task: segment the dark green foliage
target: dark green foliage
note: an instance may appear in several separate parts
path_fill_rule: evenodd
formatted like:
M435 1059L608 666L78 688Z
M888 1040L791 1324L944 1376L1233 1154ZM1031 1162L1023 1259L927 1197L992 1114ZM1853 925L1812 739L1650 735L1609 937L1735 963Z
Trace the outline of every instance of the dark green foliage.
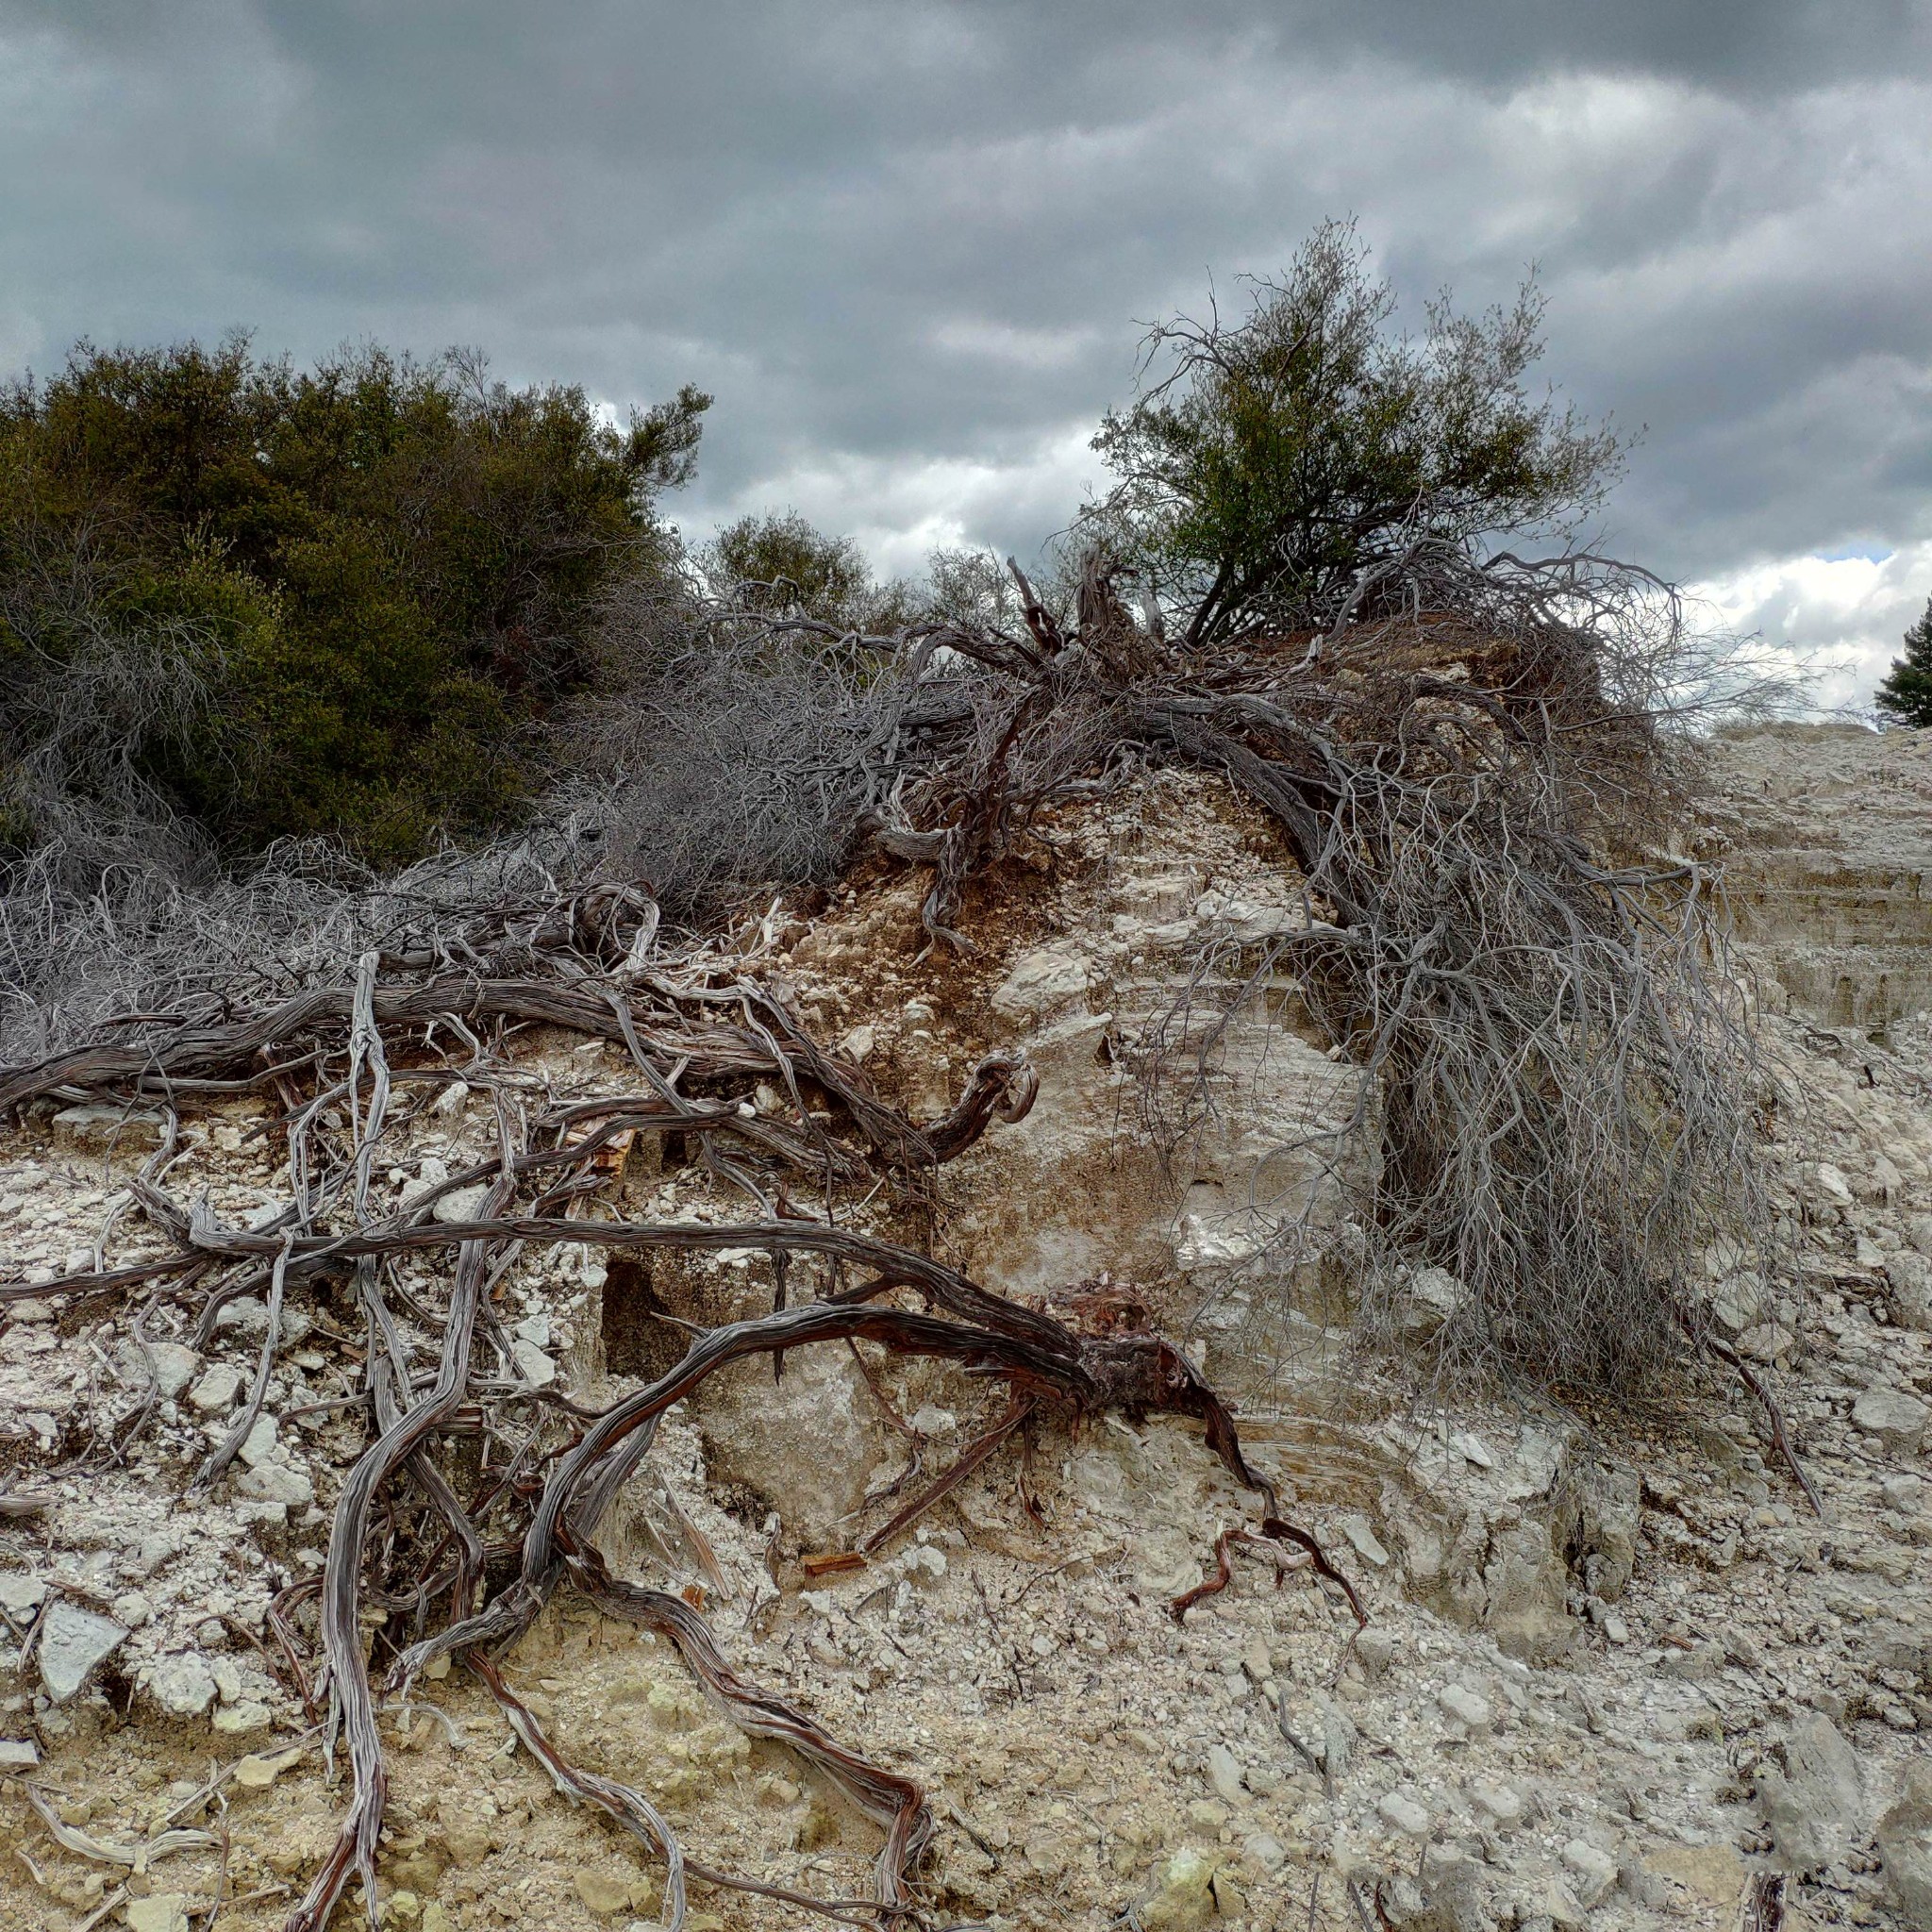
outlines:
M1208 644L1311 621L1379 564L1391 564L1418 539L1466 540L1558 525L1594 505L1613 479L1621 448L1612 434L1526 392L1524 378L1540 353L1541 301L1527 285L1511 309L1460 317L1441 299L1431 305L1419 341L1391 333L1392 292L1370 274L1366 253L1350 225L1328 223L1304 247L1282 282L1256 282L1251 311L1241 323L1174 321L1153 331L1140 398L1127 410L1108 413L1093 444L1122 479L1108 499L1087 511L1084 534L1146 580L1167 605L1189 613L1189 641Z
M737 608L877 632L893 628L910 619L909 602L902 587L877 585L859 548L850 539L826 536L794 512L745 516L724 530L702 553L700 563L712 595Z
M1932 725L1932 601L1924 612L1904 634L1905 655L1894 661L1889 675L1879 684L1875 700L1878 708L1905 724L1921 728Z
M489 380L480 357L456 353L423 364L370 347L300 372L233 339L218 347L101 351L83 343L57 377L0 391L0 757L16 800L49 786L127 802L135 793L204 821L228 846L254 847L284 834L333 833L377 860L410 857L439 835L499 822L525 789L516 750L526 723L586 680L588 619L613 567L663 569L675 542L654 521L658 494L690 477L707 397L691 388L620 429L602 422L579 388L512 389Z

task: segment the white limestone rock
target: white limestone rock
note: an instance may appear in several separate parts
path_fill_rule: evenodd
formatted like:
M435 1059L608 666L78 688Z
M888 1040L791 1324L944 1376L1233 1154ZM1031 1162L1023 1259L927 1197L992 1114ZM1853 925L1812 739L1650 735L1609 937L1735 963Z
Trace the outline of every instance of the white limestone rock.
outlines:
M194 1350L179 1343L161 1341L147 1345L146 1361L155 1377L159 1399L169 1401L176 1399L190 1384L201 1365L201 1357Z
M208 1661L195 1652L170 1655L156 1660L144 1673L146 1690L157 1706L167 1715L186 1719L204 1715L217 1697L217 1684Z
M129 1634L125 1625L61 1598L43 1612L38 1653L42 1682L54 1704L64 1704L79 1692L95 1668L122 1643Z
M447 1224L471 1222L479 1218L490 1191L489 1184L483 1183L471 1187L458 1189L440 1198L431 1208L431 1217L435 1222Z
M242 1496L292 1507L306 1507L316 1500L313 1482L307 1473L287 1460L275 1459L244 1471L235 1483L236 1492Z
M45 1601L49 1587L43 1580L24 1573L0 1574L0 1607L17 1621L31 1615Z
M216 1413L232 1407L244 1380L242 1370L234 1364L219 1363L210 1367L190 1391L189 1401L196 1408L206 1413Z
M1876 1437L1889 1450L1903 1454L1916 1454L1924 1443L1932 1409L1923 1401L1883 1384L1875 1384L1859 1395L1851 1415L1855 1426L1868 1435Z
M66 1108L54 1115L51 1124L57 1145L82 1151L98 1152L111 1147L116 1154L145 1152L160 1145L164 1135L164 1122L156 1114L129 1111L123 1108L82 1104Z
M258 1417L241 1444L238 1453L243 1463L252 1469L273 1459L278 1444L278 1425L275 1416L264 1413Z
M1827 1716L1813 1712L1795 1724L1784 1742L1784 1769L1769 1764L1759 1770L1757 1791L1782 1863L1793 1872L1812 1872L1844 1857L1862 1839L1869 1824L1862 1780L1856 1753Z
M1085 998L1091 980L1087 960L1061 947L1045 947L1021 956L991 997L993 1010L1010 1020L1040 1019L1061 1010Z
M534 1342L520 1335L512 1342L511 1353L517 1371L524 1381L536 1388L547 1387L556 1380L558 1371L556 1361Z

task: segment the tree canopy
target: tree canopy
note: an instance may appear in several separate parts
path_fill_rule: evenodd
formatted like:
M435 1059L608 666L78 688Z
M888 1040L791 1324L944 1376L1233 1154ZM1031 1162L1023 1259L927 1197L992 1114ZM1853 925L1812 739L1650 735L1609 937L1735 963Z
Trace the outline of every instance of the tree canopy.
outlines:
M1120 481L1082 516L1082 536L1103 541L1170 608L1187 612L1189 641L1208 645L1316 620L1377 565L1392 563L1420 537L1461 541L1569 525L1598 503L1619 472L1622 444L1611 431L1529 391L1525 378L1541 354L1541 300L1531 281L1510 308L1459 315L1445 295L1429 305L1420 338L1393 332L1394 292L1371 274L1367 250L1350 225L1328 222L1306 243L1282 279L1252 281L1249 312L1240 321L1173 319L1147 336L1139 392L1130 407L1108 414L1093 442Z
M876 583L864 555L851 539L824 535L795 511L744 516L725 528L699 553L700 568L712 595L741 609L772 615L799 617L848 628L889 629L906 621L910 609L903 587Z
M126 801L136 792L198 818L231 846L255 847L282 835L336 834L372 859L409 857L438 834L496 822L524 787L516 749L524 724L586 677L590 615L613 566L648 567L673 541L655 520L658 496L691 476L708 397L691 388L616 427L575 386L506 387L473 352L419 361L372 346L304 369L258 357L239 336L216 346L101 350L83 342L51 380L20 379L0 391L0 770L16 822L47 787Z
M1890 674L1878 686L1875 702L1878 708L1904 724L1919 727L1932 726L1932 601L1928 601L1926 610L1904 634L1905 654L1892 664Z

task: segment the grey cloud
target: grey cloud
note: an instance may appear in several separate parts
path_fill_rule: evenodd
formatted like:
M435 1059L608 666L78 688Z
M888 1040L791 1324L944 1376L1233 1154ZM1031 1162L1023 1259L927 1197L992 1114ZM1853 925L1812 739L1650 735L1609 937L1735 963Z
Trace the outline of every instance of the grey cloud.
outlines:
M1324 213L1356 212L1413 314L1444 281L1473 302L1502 298L1534 258L1551 298L1549 372L1591 409L1649 427L1611 516L1626 546L1681 575L1712 576L1754 558L1924 535L1932 444L1932 191L1924 7L1616 0L1583 8L1509 0L1447 9L1392 0L1182 8L1126 0L944 6L892 0L528 7L195 0L161 5L0 2L0 351L46 366L76 334L150 341L242 325L306 358L362 333L418 346L479 341L511 377L566 376L622 405L696 378L718 391L692 520L770 498L842 515L896 556L931 526L1028 548L1072 508L1084 475L1077 435L1131 380L1136 322L1279 264Z

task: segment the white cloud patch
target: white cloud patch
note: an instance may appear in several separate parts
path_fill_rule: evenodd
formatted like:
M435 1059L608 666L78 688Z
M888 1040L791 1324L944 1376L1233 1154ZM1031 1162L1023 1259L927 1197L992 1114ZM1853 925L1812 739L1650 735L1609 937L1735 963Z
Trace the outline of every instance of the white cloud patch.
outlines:
M1093 347L1098 332L1090 326L1062 329L1026 328L989 319L959 318L943 321L929 335L933 346L947 354L976 360L1033 370L1049 370L1070 366Z
M1016 547L1015 530L1043 534L1063 525L1100 476L1100 467L1090 447L1091 426L1083 422L1002 454L974 458L882 459L851 452L803 459L791 468L758 477L688 533L701 539L741 515L777 508L797 510L819 527L853 537L881 577L920 577L933 549L991 544L997 548Z
M1867 705L1874 686L1902 652L1902 633L1924 612L1932 596L1932 541L1923 541L1882 555L1807 556L1759 563L1687 588L1689 594L1717 611L1726 627L1743 636L1758 636L1812 675L1812 700L1824 708Z

